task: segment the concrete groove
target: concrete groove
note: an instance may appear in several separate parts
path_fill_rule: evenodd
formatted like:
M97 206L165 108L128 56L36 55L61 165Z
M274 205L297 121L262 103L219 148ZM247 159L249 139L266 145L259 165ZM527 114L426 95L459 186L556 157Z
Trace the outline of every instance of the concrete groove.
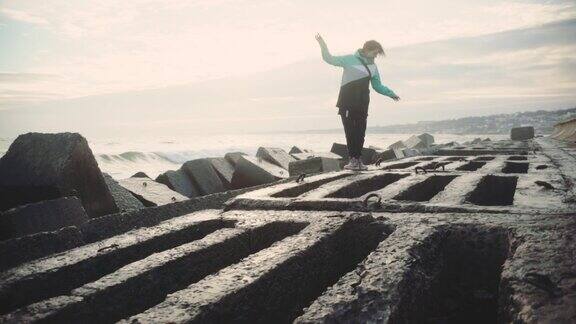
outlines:
M65 293L85 283L98 278L126 264L144 257L156 252L171 248L184 243L201 238L207 234L221 228L233 226L233 222L225 222L208 213L203 213L203 218L196 215L174 219L150 228L140 229L99 242L87 245L26 264L3 273L0 279L0 312L5 313L21 306L49 297Z

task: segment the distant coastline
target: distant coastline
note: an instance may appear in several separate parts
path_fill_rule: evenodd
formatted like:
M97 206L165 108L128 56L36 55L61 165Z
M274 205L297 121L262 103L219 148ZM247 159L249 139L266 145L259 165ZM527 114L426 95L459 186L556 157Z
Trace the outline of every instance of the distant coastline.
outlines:
M549 111L543 110L481 116L467 117L437 121L420 121L416 123L367 127L367 133L378 134L414 134L419 133L446 134L465 135L476 134L480 135L485 134L508 134L513 127L528 126L533 126L537 134L547 135L551 133L554 125L559 122L571 118L576 117L576 107L573 108ZM261 133L295 133L320 134L339 133L343 131L339 129L328 129L297 131L285 131L263 132Z

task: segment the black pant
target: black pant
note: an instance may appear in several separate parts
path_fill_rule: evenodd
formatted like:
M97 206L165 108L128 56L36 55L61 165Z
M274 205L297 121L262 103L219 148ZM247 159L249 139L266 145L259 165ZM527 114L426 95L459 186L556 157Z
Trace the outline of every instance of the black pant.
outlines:
M342 114L341 117L345 132L348 152L350 157L360 158L364 142L366 128L367 122L367 117L361 116L346 116L346 114Z

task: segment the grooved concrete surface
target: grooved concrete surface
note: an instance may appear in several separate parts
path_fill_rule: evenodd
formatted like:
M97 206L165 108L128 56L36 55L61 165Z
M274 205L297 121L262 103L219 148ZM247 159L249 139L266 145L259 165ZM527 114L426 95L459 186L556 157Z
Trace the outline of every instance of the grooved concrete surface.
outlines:
M91 322L156 323L161 322L200 323L576 323L576 231L574 193L576 162L570 148L548 138L525 142L491 142L383 164L360 173L346 171L321 174L305 178L303 182L286 182L246 193L230 200L224 210L205 210L169 219L23 264L0 273L1 322Z

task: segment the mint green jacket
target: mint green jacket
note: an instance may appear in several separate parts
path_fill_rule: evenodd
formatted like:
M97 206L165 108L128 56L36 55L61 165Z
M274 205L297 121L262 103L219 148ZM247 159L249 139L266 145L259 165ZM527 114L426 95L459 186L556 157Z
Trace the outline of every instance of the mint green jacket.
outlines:
M325 62L332 65L342 67L344 68L341 85L341 87L345 87L348 84L369 76L369 75L361 61L363 61L367 65L371 72L372 76L370 82L373 89L380 94L390 97L396 96L396 94L390 89L382 84L377 67L372 58L365 57L360 54L360 48L354 54L339 56L334 56L330 54L328 48L325 46L321 46L322 57Z

